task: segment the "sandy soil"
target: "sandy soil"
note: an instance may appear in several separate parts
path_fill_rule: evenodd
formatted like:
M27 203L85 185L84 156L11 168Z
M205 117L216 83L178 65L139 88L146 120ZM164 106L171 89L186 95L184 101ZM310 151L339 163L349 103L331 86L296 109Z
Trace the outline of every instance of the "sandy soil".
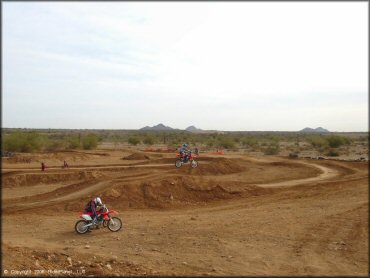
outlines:
M237 153L225 155L200 155L198 168L193 169L187 164L178 169L174 167L175 155L111 150L101 150L93 152L69 152L29 155L26 163L24 159L2 160L2 267L4 276L77 275L89 276L152 275L191 275L195 276L256 275L368 275L368 162L352 162L321 160L289 159L282 157L252 157ZM73 230L79 214L90 197L100 195L108 207L118 210L125 227L115 234L107 229L99 229L80 236ZM41 172L39 163L45 161L47 168L45 172ZM64 159L71 166L65 169L61 168Z

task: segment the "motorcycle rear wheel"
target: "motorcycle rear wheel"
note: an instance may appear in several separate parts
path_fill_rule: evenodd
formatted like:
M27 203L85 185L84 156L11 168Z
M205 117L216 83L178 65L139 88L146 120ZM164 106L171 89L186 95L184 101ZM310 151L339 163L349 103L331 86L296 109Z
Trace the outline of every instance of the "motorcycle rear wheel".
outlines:
M76 222L75 227L75 231L79 234L84 234L89 230L89 226L86 227L86 226L88 223L88 222L84 220L80 220Z
M122 222L120 218L117 217L113 217L109 220L108 224L108 228L110 231L115 232L119 231L122 227Z
M175 163L175 166L178 168L180 168L182 165L183 164L181 160L179 159L177 159Z

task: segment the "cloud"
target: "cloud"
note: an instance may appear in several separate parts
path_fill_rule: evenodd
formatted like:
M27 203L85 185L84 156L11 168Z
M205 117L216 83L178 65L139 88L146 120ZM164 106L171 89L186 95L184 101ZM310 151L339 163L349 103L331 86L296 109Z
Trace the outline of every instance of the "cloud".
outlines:
M343 123L342 130L367 129L367 121L360 117L367 111L368 37L366 3L251 3L235 2L230 3L142 2L92 2L86 3L64 2L38 3L8 2L4 4L3 45L3 84L4 125L17 126L33 108L28 106L36 103L49 117L35 115L34 126L54 127L61 118L65 127L72 126L104 128L108 121L112 127L125 128L118 119L131 119L124 124L129 128L139 128L151 121L165 122L181 129L199 121L201 128L232 130L252 128L256 130L280 128L287 130L297 128L296 121L306 119L305 126L322 119L320 126L330 128L338 125L336 118L328 115L330 111L340 118L348 118ZM344 104L352 106L350 110L343 110ZM310 110L316 117L308 117Z

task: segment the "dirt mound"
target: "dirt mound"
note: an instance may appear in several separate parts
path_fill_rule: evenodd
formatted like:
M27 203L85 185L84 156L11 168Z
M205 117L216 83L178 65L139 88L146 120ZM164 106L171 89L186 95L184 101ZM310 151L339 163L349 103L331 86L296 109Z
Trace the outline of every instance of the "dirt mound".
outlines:
M190 164L184 164L181 168L173 170L176 171L183 174L200 175L221 175L237 173L246 169L238 163L238 161L230 159L222 158L215 158L215 159L207 161L207 163L202 164L202 161L198 161L198 168L191 168Z
M139 153L134 153L130 155L122 158L124 160L149 160L150 158L149 156Z
M242 188L238 185L228 182L219 182L213 181L201 182L196 178L174 176L160 180L149 182L147 181L136 184L116 184L109 189L101 193L102 198L109 204L117 208L124 209L129 207L134 208L147 208L183 207L185 205L204 203L218 200L260 195L273 191L271 189L267 189L254 186L245 186Z
M61 151L59 152L47 152L43 153L23 154L16 154L15 156L7 158L3 158L3 162L11 164L22 163L27 163L47 161L65 161L63 160L72 161L82 161L90 159L95 156L110 156L106 153L90 153L74 151Z
M3 177L2 182L2 186L5 187L32 186L33 185L55 183L60 182L64 182L76 180L88 180L94 178L102 174L97 172L89 171L78 171L80 172L58 173L53 173L49 174L43 173L29 173L10 175Z
M131 165L138 165L155 164L166 164L173 163L174 166L176 158L158 158L156 159L151 159L150 161L146 160L148 161L139 162Z
M302 166L296 163L294 163L283 161L277 161L279 162L274 162L268 163L268 165L275 166L281 166L285 167L294 168L300 167Z
M4 162L11 163L9 164L24 163L30 163L36 161L38 161L29 156L12 156L14 157L4 158Z

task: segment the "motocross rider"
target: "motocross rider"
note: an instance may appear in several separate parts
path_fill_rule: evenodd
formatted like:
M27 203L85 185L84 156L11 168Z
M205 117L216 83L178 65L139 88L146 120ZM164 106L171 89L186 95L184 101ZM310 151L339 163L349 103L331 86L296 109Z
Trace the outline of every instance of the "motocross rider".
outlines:
M188 158L188 157L190 153L191 152L188 144L184 143L180 149L179 152L182 157L183 155L184 162L187 162Z
M93 213L92 218L93 218L93 222L94 224L96 223L98 219L98 215L97 212L101 210L103 208L103 204L101 198L99 197L97 197L89 201L85 208L85 212L88 212Z

